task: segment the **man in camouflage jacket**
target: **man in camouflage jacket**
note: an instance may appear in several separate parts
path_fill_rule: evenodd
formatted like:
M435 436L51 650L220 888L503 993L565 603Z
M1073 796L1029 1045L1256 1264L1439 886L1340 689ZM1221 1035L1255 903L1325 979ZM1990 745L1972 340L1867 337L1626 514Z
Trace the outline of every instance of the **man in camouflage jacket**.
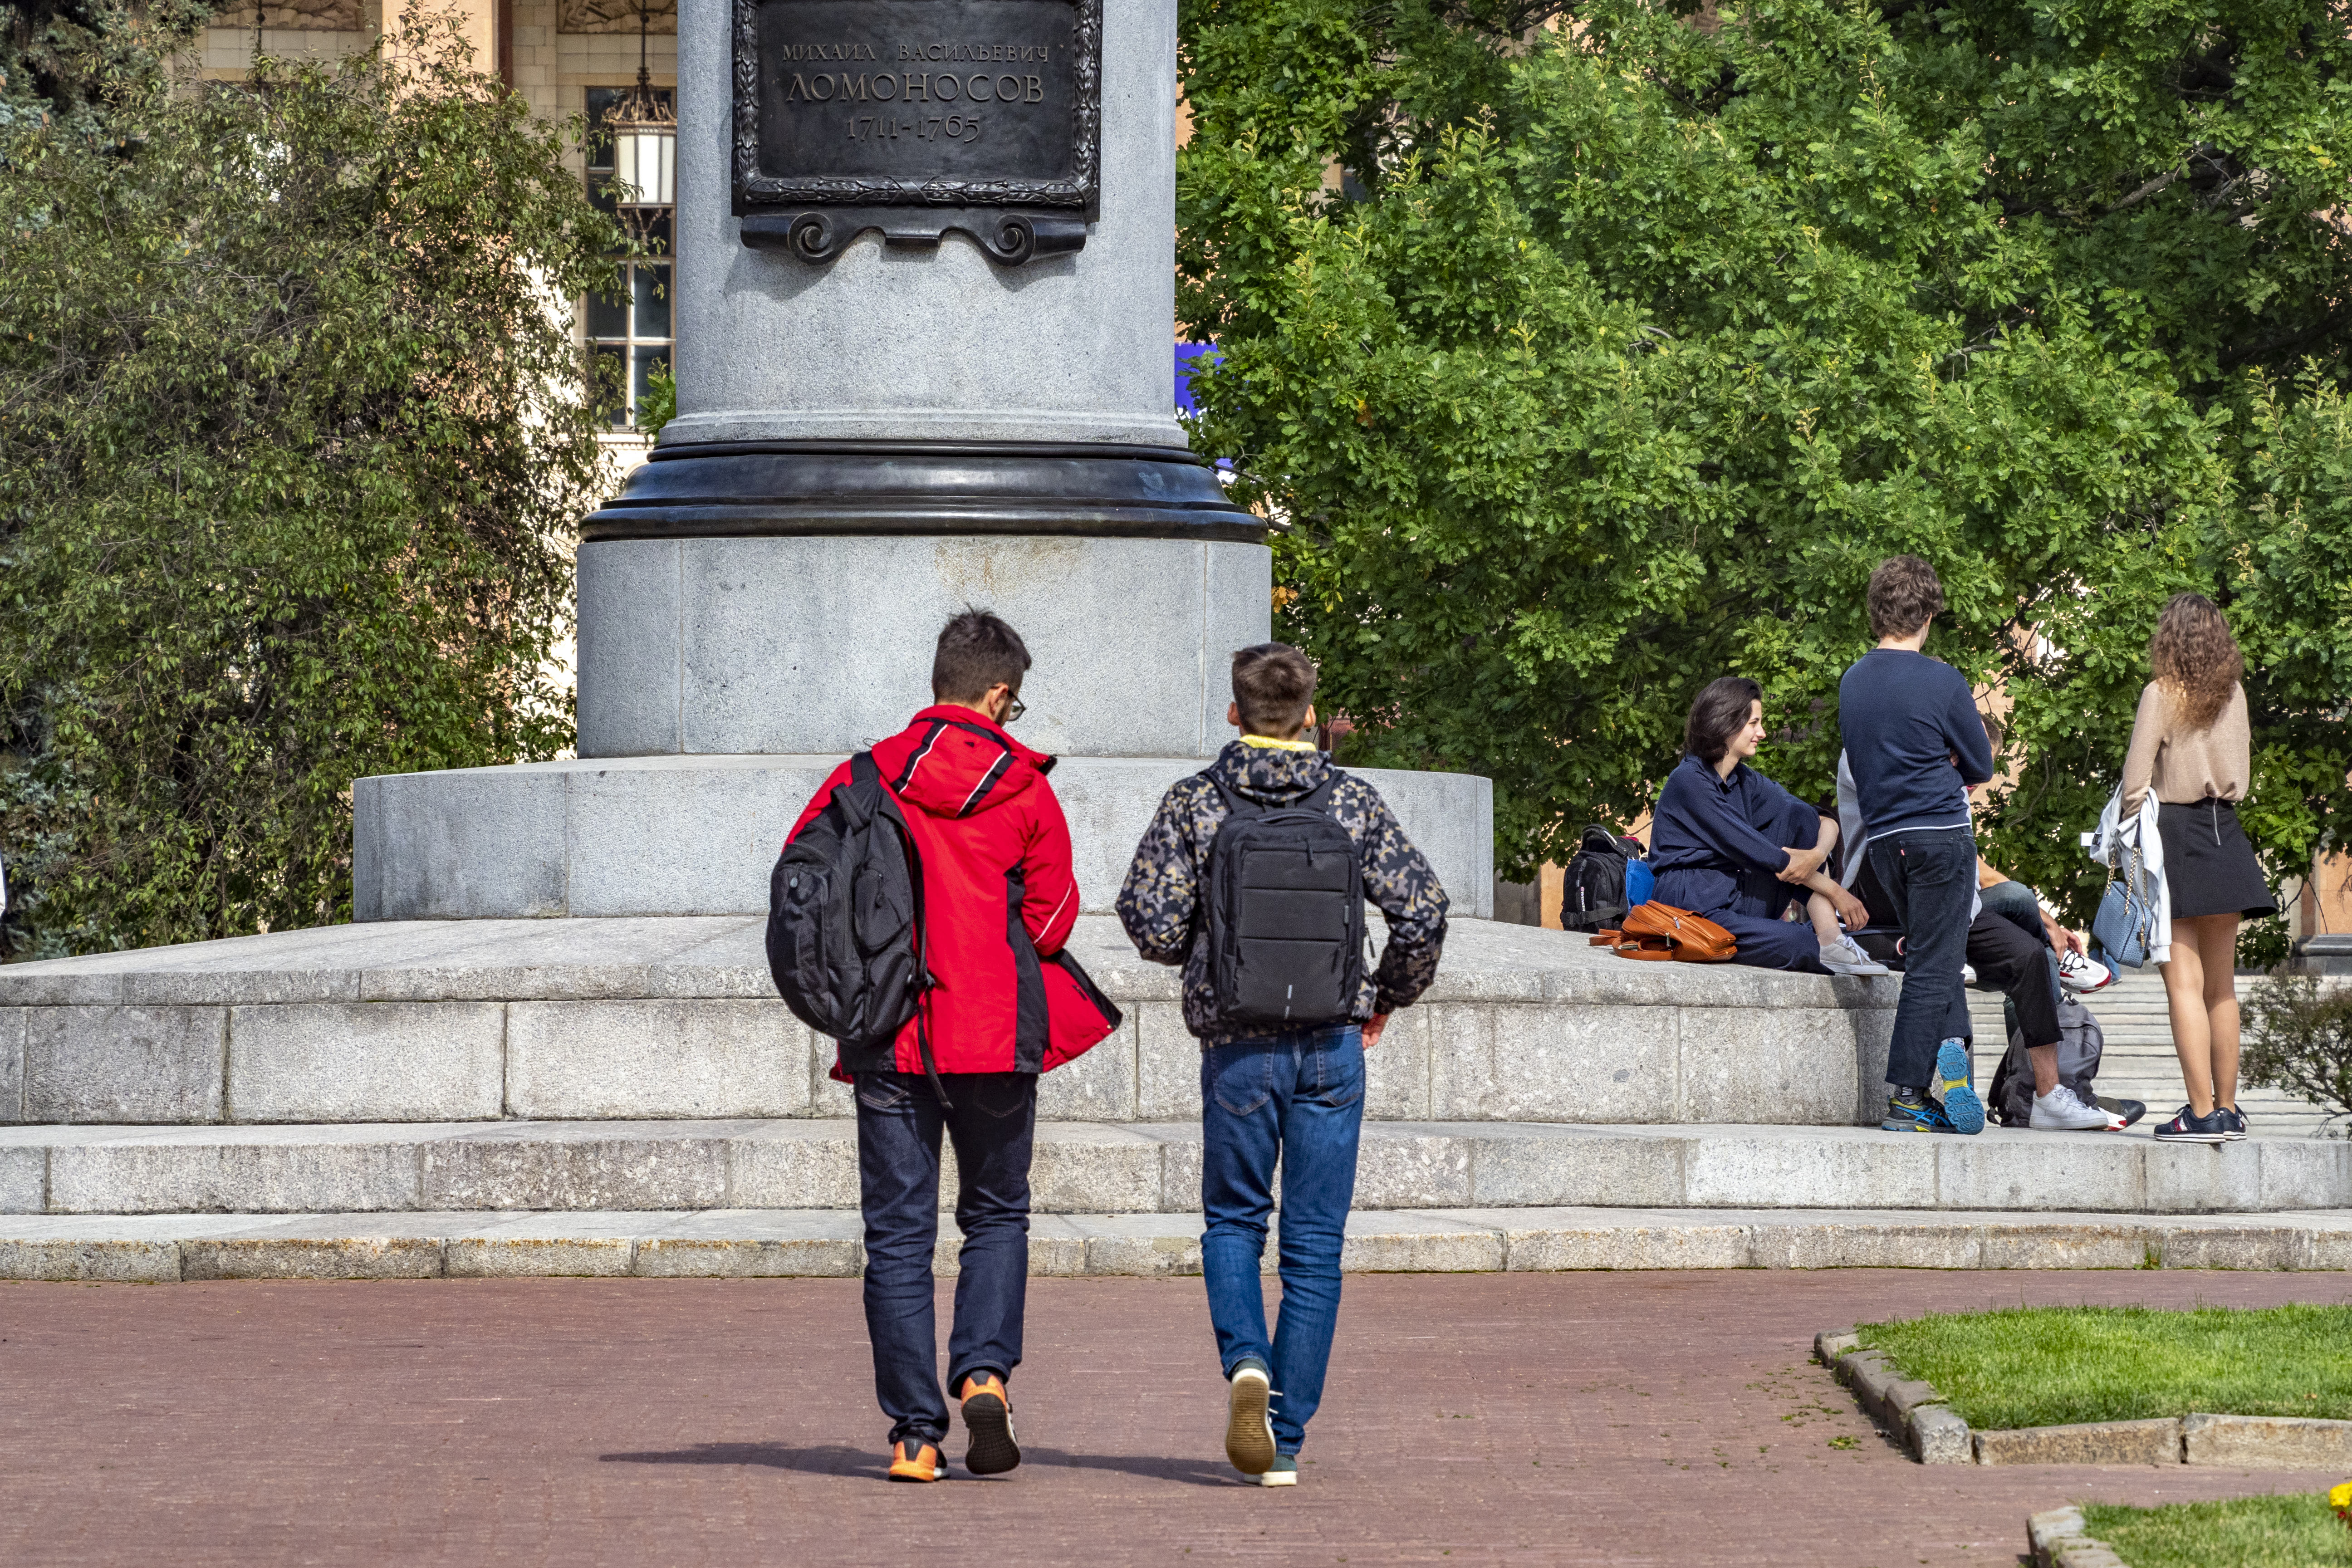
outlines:
M1220 1026L1209 977L1200 898L1207 881L1209 851L1228 810L1210 774L1241 797L1269 807L1291 804L1316 791L1332 770L1325 753L1252 745L1253 737L1229 742L1205 773L1188 776L1169 789L1139 847L1115 906L1129 936L1146 960L1181 966L1184 1024L1206 1048L1243 1037ZM1390 936L1377 969L1366 979L1350 1018L1367 1026L1415 1000L1435 976L1446 925L1448 900L1433 871L1402 830L1378 791L1359 778L1343 774L1331 794L1330 811L1358 847L1366 900L1383 912ZM1367 1027L1367 1046L1377 1043L1378 1030Z
M1212 847L1229 810L1223 790L1265 808L1293 805L1331 782L1331 763L1303 735L1313 721L1314 667L1296 648L1267 643L1235 654L1230 721L1243 731L1206 770L1171 787L1142 839L1116 905L1126 931L1146 959L1183 966L1183 1017L1202 1044L1203 1271L1228 1397L1226 1454L1236 1468L1267 1485L1296 1485L1306 1424L1318 1407L1340 1292L1339 1259L1353 1188L1364 1093L1364 1049L1376 1044L1390 1013L1416 1000L1435 975L1444 934L1447 900L1432 869L1369 783L1341 774L1325 805L1354 847L1366 901L1384 913L1390 938L1376 969L1360 985L1345 1019L1276 1033L1232 1026L1221 1018L1211 978L1204 900ZM1277 1162L1284 1184L1278 1265L1284 1289L1278 1331L1268 1342L1260 1278Z

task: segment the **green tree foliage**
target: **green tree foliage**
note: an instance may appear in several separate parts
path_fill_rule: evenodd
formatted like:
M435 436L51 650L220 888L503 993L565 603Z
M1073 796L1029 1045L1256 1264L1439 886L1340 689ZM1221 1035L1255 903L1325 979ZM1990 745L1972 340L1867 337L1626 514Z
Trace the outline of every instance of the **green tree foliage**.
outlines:
M158 79L169 56L186 46L218 7L208 0L0 0L0 139L20 128L47 124L84 136L104 134L110 103L119 92L137 93Z
M339 66L267 63L257 80L117 107L129 152L107 153L57 129L17 143L0 178L0 700L14 765L0 776L0 832L38 952L142 945L320 923L349 915L353 777L545 758L571 742L569 698L546 672L567 613L570 528L606 481L567 304L608 279L621 238L563 166L564 142L494 82L473 73L452 37L412 26Z
M1497 781L1497 863L1511 870L1563 852L1584 820L1636 816L1678 754L1683 712L1706 679L1735 670L1762 681L1775 733L1760 763L1808 796L1832 783L1837 678L1868 643L1862 589L1879 559L1910 550L1937 563L1953 606L1929 649L2011 697L2005 757L2021 769L1984 814L1993 858L2086 915L2097 891L2076 845L2116 779L2158 605L2182 587L2215 595L2245 640L2260 759L2247 820L2278 871L2301 868L2325 833L2352 825L2341 705L2352 689L2352 436L2344 403L2352 255L2341 221L2352 154L2352 41L2328 0L1997 0L1871 7L1796 0L1685 16L1638 0L1563 6L1489 0L1184 0L1180 37L1195 133L1180 158L1180 317L1223 353L1198 381L1197 445L1236 461L1244 495L1292 526L1276 542L1279 627L1319 656L1328 703L1367 721L1366 759L1486 772Z

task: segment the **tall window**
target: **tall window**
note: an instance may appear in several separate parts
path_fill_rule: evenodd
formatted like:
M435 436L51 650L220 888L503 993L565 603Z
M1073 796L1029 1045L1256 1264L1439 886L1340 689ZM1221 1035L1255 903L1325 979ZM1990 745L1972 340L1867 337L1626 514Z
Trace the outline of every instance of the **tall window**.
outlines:
M616 292L590 296L584 308L586 336L593 358L609 370L600 377L600 389L609 385L614 401L610 417L615 427L634 427L648 389L648 376L656 366L667 372L672 360L671 247L673 216L666 211L651 222L645 237L653 257L622 261ZM608 215L614 211L613 145L605 128L610 113L630 89L613 86L586 89L586 114L590 129L587 180L592 203ZM655 95L666 104L673 102L669 89L655 89Z

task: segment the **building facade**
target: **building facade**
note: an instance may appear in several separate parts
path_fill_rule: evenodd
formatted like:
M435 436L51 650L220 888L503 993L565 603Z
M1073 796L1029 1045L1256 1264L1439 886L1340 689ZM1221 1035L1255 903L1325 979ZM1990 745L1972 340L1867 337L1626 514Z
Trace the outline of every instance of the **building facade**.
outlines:
M599 205L612 210L612 141L596 132L637 80L641 58L656 94L667 103L675 85L677 0L427 0L430 9L453 20L480 68L499 78L545 120L584 119L593 130L585 149L573 152L574 168ZM651 374L670 365L672 348L668 218L663 214L646 226L656 257L625 261L619 288L611 295L575 301L574 322L583 348L604 362L614 395L610 443L625 464L640 457L648 442L639 427ZM399 7L396 1L344 0L265 0L261 6L223 10L199 37L189 63L198 79L243 79L257 55L287 59L331 59L371 47Z

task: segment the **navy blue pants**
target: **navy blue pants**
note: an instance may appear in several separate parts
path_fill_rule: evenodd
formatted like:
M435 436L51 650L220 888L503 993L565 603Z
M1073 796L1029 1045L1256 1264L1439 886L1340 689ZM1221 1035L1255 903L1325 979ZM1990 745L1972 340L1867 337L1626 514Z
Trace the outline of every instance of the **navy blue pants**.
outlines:
M1725 928L1737 941L1736 963L1758 967L1819 973L1827 972L1819 960L1820 942L1809 920L1787 921L1782 915L1794 903L1801 910L1811 893L1803 887L1782 882L1770 871L1749 871L1730 879L1713 870L1673 869L1657 873L1655 900L1702 915ZM1759 829L1783 847L1812 848L1820 835L1818 812L1797 802L1776 821ZM1724 884L1732 882L1727 902Z
M879 1405L892 1422L889 1442L912 1439L939 1445L949 1429L949 1414L938 1378L933 1260L937 1242L941 1132L953 1141L960 1177L955 1213L962 1237L949 1354L949 1389L959 1389L965 1376L992 1373L1007 1379L1021 1361L1028 1259L1029 1181L1035 1115L1036 1075L1015 1073L940 1075L954 1110L943 1107L925 1075L885 1072L856 1075L861 1194L866 1253L864 1299Z

